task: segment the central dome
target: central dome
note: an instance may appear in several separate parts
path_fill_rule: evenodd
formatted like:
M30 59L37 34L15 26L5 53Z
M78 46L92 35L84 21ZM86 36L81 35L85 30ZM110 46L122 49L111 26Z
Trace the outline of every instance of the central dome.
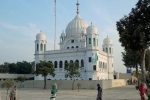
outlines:
M67 37L69 35L79 35L84 32L85 33L86 33L86 29L88 26L88 24L83 20L81 18L78 13L75 18L68 24L66 29L66 33Z

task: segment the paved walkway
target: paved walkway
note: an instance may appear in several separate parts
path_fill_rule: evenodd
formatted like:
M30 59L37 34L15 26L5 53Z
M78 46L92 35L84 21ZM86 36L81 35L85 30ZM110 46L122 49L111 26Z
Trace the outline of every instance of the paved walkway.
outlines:
M123 86L125 87L121 87L109 89L103 90L103 100L140 100L139 92L137 90L136 91L134 86ZM96 100L96 96L97 92L96 90L80 90L80 92L79 92L76 90L58 90L57 96L56 100ZM19 98L19 100L50 100L50 90L46 89L48 90L31 89L29 89L25 88L27 89L22 89L18 90ZM5 98L6 94L6 90L1 90L2 100L6 100Z

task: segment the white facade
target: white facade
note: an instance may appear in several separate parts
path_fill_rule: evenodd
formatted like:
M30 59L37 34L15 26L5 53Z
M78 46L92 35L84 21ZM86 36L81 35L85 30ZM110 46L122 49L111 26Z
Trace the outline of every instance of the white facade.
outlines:
M63 31L60 37L60 41L59 46L60 44L60 50L53 50L47 51L46 49L46 45L47 41L46 40L46 36L41 32L36 36L35 45L35 65L41 60L45 60L53 63L55 68L55 77L47 76L47 79L56 80L70 80L69 78L65 78L65 73L64 69L65 65L65 62L69 62L72 60L73 62L77 61L82 68L79 70L82 76L76 79L81 80L94 80L109 79L113 79L114 70L113 63L113 47L112 40L109 38L104 39L103 44L103 51L98 49L98 44L99 38L98 29L93 25L88 25L80 16L77 7L77 14L73 20L68 24L66 29L65 32ZM35 80L42 80L44 79L40 74L39 76L35 76Z

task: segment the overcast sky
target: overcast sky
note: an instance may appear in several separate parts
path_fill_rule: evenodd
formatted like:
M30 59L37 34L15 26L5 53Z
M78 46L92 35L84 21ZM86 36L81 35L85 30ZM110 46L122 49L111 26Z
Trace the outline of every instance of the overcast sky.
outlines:
M54 0L0 0L0 64L7 62L27 61L34 61L34 54L35 48L34 43L37 32L38 33L39 33L41 29L42 31L47 37L47 50L53 50L54 32ZM119 38L118 33L116 30L116 21L117 21L123 17L123 16L128 14L135 5L138 0L79 0L80 5L79 8L81 18L85 21L90 25L91 21L93 25L94 25L98 28L99 40L99 48L102 49L102 47L103 39L107 37L107 36L113 40L114 48L114 65L115 71L120 72L126 72L126 69L121 59L122 59L121 52L123 52L123 49L118 41ZM66 27L71 20L76 16L76 4L77 0L56 0L57 6L57 33L56 37L57 41L57 49L59 49L59 37L62 31L66 29Z

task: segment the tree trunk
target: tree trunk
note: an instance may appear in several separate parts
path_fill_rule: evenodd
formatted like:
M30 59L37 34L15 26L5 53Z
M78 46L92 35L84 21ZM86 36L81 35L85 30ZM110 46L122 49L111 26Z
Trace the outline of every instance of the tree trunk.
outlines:
M44 76L44 89L46 89L46 76Z
M72 86L72 90L74 90L74 84L75 80L73 80Z
M8 88L7 91L6 100L7 100L8 94Z
M138 82L137 86L139 86L139 81L138 69L138 65L136 65L136 77L138 80L137 80Z
M22 82L20 82L19 90L21 88Z
M146 49L143 49L141 55L141 65L142 77L142 81L145 81L146 83L146 74L145 63L145 59Z

